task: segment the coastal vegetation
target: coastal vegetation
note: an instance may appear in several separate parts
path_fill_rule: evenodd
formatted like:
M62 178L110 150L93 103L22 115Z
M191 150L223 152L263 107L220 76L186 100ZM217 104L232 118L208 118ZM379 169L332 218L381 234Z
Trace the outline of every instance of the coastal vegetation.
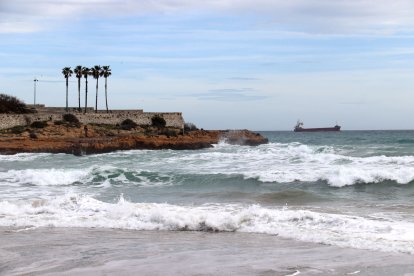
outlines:
M80 122L79 120L75 115L71 114L64 114L63 116L63 120L70 123L74 123L79 124Z
M16 97L4 94L0 94L0 113L22 114L30 113L32 113L36 112L32 109L28 108L24 102L17 98Z
M231 133L227 131L212 131L198 130L194 124L186 123L183 130L184 122L180 113L157 113L129 112L109 114L78 114L69 113L68 98L69 78L74 74L78 80L78 105L77 110L81 111L80 91L81 87L81 77L85 78L85 113L87 112L88 77L92 76L96 81L96 94L95 109L97 113L99 81L100 76L105 78L105 90L107 90L107 79L111 74L109 66L100 67L99 65L89 68L79 65L73 70L69 67L62 68L62 72L66 80L66 109L59 108L29 107L17 98L0 93L0 113L13 113L12 117L7 114L2 116L2 122L4 129L0 129L0 154L13 154L23 152L35 152L66 153L78 155L101 153L119 150L142 149L174 149L179 150L208 148L224 139L230 143L245 145L256 145L267 143L266 138L246 130ZM106 111L109 112L108 104L106 99ZM37 114L23 114L34 112ZM107 91L105 91L105 99L107 96Z
M83 66L79 65L75 67L74 70L75 75L78 80L78 110L80 113L81 109L81 102L80 97L81 81L82 75L83 75L82 71L82 67Z
M74 127L78 128L82 125L79 120L75 115L69 113L63 115L63 120L58 120L54 121L54 125L58 126L63 125L67 127Z
M186 122L184 125L184 131L193 131L198 130L198 129L196 125L192 123Z
M68 110L68 82L69 78L73 73L73 72L70 67L64 67L62 70L62 74L63 74L66 80L66 113Z
M152 126L159 128L164 128L166 126L166 122L164 118L162 116L156 115L151 118L152 124Z
M78 110L81 111L81 102L80 98L81 82L81 77L85 78L85 102L84 113L86 113L88 104L87 102L88 94L88 76L92 76L96 80L95 111L97 114L98 110L98 102L99 78L104 76L105 80L105 98L106 112L109 113L107 94L107 81L108 77L112 75L111 71L110 66L104 66L96 65L91 68L80 66L82 65L77 65L73 70L69 67L63 67L62 72L66 80L66 111L68 111L68 87L69 79L75 72L75 76L78 80Z
M19 135L25 132L26 131L26 127L24 126L16 126L11 128L0 130L0 134L8 135L10 134L15 135Z
M35 121L29 125L31 126L29 127L36 128L40 128L38 129L44 128L48 125L46 121Z
M107 114L109 111L108 107L107 92L107 78L112 75L111 71L110 66L102 66L102 75L105 79L105 96L106 108Z
M137 127L138 126L133 120L129 119L125 119L125 120L121 122L120 127L121 129L126 130L130 130Z
M81 125L81 124L78 118L73 114L68 113L63 115L63 120L68 126L75 127L80 127Z
M95 109L95 113L99 112L98 111L98 82L99 78L103 75L102 69L100 65L95 65L95 66L91 68L91 74L94 79L96 79L96 96Z
M85 106L84 111L85 115L87 111L87 104L88 88L88 77L90 74L90 69L87 67L82 67L82 74L85 79Z

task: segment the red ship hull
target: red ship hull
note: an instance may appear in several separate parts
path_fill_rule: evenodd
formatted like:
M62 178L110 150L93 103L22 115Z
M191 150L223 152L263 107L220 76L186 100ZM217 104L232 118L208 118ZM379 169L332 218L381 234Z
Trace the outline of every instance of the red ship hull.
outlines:
M324 128L305 128L297 127L293 130L296 132L325 132L340 131L341 126L334 126L336 127Z

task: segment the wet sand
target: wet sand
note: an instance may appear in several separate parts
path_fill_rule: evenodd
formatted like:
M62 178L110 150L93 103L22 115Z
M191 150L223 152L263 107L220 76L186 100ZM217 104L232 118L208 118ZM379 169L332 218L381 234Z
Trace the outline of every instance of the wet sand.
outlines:
M28 230L19 230L2 227L0 231L0 275L7 275L136 275L414 275L414 259L413 255L344 248L319 244L300 242L268 235L241 233L180 232L154 231L134 231L103 229L63 228L44 228Z

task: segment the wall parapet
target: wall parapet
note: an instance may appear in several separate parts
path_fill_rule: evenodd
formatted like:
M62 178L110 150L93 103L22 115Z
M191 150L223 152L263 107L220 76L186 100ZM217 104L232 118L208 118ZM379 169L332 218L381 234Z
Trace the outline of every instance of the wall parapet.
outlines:
M143 110L117 110L110 113L102 112L95 113L93 112L84 114L80 112L67 112L74 114L82 124L110 124L115 125L119 124L126 119L130 119L139 125L148 126L152 124L152 117L157 115L162 117L165 119L167 128L168 127L184 128L184 120L181 112L143 112ZM0 129L6 129L18 126L26 126L35 121L56 121L63 120L63 115L67 113L64 112L64 108L52 108L53 110L48 110L48 108L42 108L38 113L26 114L0 114ZM60 109L60 113L56 111Z

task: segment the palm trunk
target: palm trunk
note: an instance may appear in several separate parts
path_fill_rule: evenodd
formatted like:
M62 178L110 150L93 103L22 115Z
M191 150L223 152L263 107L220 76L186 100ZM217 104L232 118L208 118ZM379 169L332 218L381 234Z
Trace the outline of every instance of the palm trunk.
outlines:
M86 76L85 80L86 79L85 95L85 107L84 112L86 115L87 109L87 104L88 88L88 81Z
M79 113L81 111L81 107L80 92L81 85L80 81L80 78L78 78L78 105L79 103L78 107L79 105L78 109Z
M68 112L68 77L66 77L66 112Z
M96 80L96 100L95 109L95 113L99 112L98 111L97 105L98 101L98 77Z
M107 77L105 77L105 92L106 106L106 110L108 114L109 112L108 108L107 93Z

